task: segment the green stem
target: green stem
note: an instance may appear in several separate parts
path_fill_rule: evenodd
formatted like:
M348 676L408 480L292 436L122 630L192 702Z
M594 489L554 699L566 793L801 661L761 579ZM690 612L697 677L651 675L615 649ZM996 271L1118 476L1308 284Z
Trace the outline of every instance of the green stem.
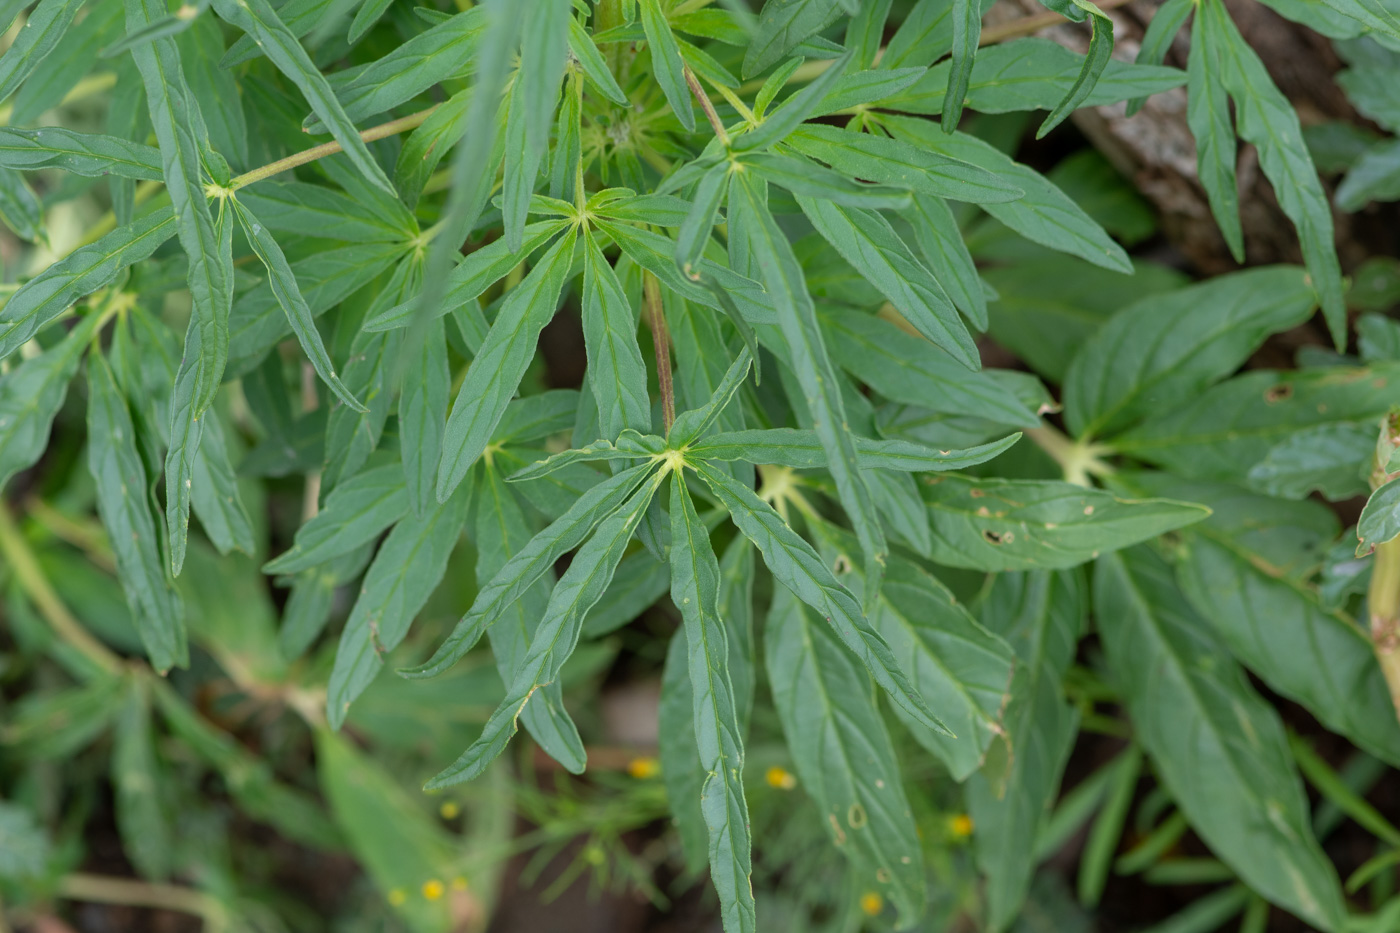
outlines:
M230 189L236 190L293 168L343 151L341 144L335 140L299 152L252 170L236 177L230 182ZM362 131L358 134L366 142L371 142L417 128L437 109L435 105L410 115Z
M670 338L658 281L649 271L643 274L643 295L647 318L654 342L659 389L662 401L664 431L668 436L675 419L675 402L673 378L671 370L669 347Z
M713 103L700 85L697 78L688 66L683 66L684 77L692 93L699 103L721 144L727 148L730 143L730 138L714 107Z
M1090 443L1080 440L1072 440L1053 426L1044 425L1025 430L1024 434L1062 467L1065 482L1087 487L1092 486L1090 476L1108 476L1114 473L1114 468L1100 458L1112 453L1113 449L1107 445Z
M60 897L71 900L170 910L199 916L206 921L206 930L222 929L225 924L225 912L222 904L213 897L196 890L172 885L80 873L73 873L60 879L57 892Z
M1400 716L1400 538L1377 545L1368 594L1368 610L1373 648L1388 685L1396 712Z

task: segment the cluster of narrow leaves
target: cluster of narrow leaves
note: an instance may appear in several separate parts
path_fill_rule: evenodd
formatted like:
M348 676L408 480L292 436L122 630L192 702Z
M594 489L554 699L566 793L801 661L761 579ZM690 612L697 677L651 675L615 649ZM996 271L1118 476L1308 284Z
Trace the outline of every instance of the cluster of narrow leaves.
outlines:
M1367 490L1378 428L1400 380L1400 331L1382 316L1362 321L1361 360L1322 354L1292 372L1237 371L1266 338L1322 312L1338 347L1346 343L1346 304L1326 198L1294 113L1217 0L1168 0L1132 64L1114 59L1111 19L1088 0L1046 3L1091 31L1086 57L1036 37L979 47L982 3L920 0L895 25L889 1L769 0L759 12L661 0L486 2L460 13L367 0L215 0L170 11L158 1L0 3L28 17L0 63L12 124L32 124L105 73L115 76L103 132L0 126L0 215L21 238L43 240L45 208L105 179L113 215L12 291L0 317L0 483L38 462L84 356L91 491L144 652L158 673L190 663L185 604L175 583L191 554L190 514L219 553L266 554L269 532L247 489L303 481L306 521L274 530L291 544L263 569L289 592L277 640L283 665L321 646L341 586L358 584L326 674L324 720L336 730L405 639L467 538L476 550L474 598L460 622L410 680L444 674L487 637L505 694L466 751L427 785L437 789L483 774L523 725L545 753L576 774L588 760L560 683L580 641L604 636L668 593L681 622L664 671L662 770L687 851L700 839L728 931L757 930L744 758L758 684L766 681L796 774L855 879L912 923L925 911L927 871L896 739L908 734L966 794L988 928L1008 928L1023 905L1081 713L1062 686L1090 617L1104 646L1099 676L1126 706L1132 740L1093 833L1111 855L1146 754L1173 807L1160 836L1192 827L1223 863L1236 910L1257 895L1329 931L1347 920L1341 884L1318 844L1281 718L1244 677L1245 668L1372 756L1400 764L1400 727L1357 609L1369 567L1350 556L1331 512L1307 497L1347 498ZM1132 102L1185 84L1203 183L1231 249L1243 259L1235 174L1236 132L1253 146L1301 240L1306 268L1265 267L1194 285L1127 256L1142 217L1093 200L1112 181L1088 161L1045 176L1013 160L979 116L1044 110L1043 135L1080 107ZM87 704L118 708L118 782L134 814L150 808L151 696L170 726L222 770L244 765L162 683L88 671ZM1356 76L1400 36L1395 16L1369 0L1334 0L1325 6L1274 5L1326 34L1354 39ZM587 367L581 390L547 390L536 343L563 305L578 308ZM1364 542L1396 537L1393 482L1361 517ZM988 331L1034 371L983 369L975 334ZM1187 71L1161 65L1173 37L1194 14ZM323 730L322 768L339 769L354 751ZM1096 901L1108 869L1081 875L1081 899ZM265 812L280 799L256 782L244 806ZM168 874L154 845L133 859L149 875ZM754 605L760 563L774 586L765 612ZM184 340L167 323L166 305L189 308ZM362 789L331 785L332 801L363 801ZM988 575L955 597L959 570Z

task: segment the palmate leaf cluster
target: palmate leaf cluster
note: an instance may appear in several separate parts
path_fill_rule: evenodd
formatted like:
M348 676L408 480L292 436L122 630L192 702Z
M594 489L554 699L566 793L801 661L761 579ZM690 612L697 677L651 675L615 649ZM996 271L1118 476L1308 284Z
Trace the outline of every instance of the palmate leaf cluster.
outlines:
M1327 199L1298 120L1218 0L1169 0L1156 14L1135 63L1113 58L1112 20L1087 0L1045 4L1090 31L1087 56L1034 36L979 47L983 4L959 0L770 0L760 8L660 0L409 5L372 0L217 0L170 9L159 0L19 0L0 13L27 17L0 62L0 216L17 236L49 247L0 309L0 483L41 461L67 405L86 409L84 470L42 492L101 517L100 548L130 610L92 644L44 641L74 685L28 703L5 740L35 762L75 753L110 728L120 828L136 869L156 879L173 872L159 724L226 780L242 809L315 846L349 845L414 929L445 929L444 905L401 895L454 858L451 842L339 731L378 689L413 693L440 719L398 726L467 750L427 783L438 790L487 774L519 728L570 773L589 764L565 670L584 650L666 596L681 622L664 656L659 767L691 867L708 864L727 932L761 929L745 744L772 730L855 890L900 926L927 920L936 841L920 837L936 784L970 813L981 894L959 907L993 930L1015 922L1045 848L1100 808L1079 878L1081 901L1098 901L1140 777L1151 769L1166 809L1118 873L1150 868L1190 826L1219 860L1211 911L1257 917L1271 903L1326 931L1349 923L1338 871L1322 852L1284 723L1245 670L1381 763L1400 764L1400 727L1359 612L1368 569L1322 503L1367 493L1378 429L1400 385L1400 331L1379 315L1363 320L1360 358L1318 351L1294 371L1238 370L1268 337L1322 315L1339 350L1347 345L1347 305ZM1235 168L1239 140L1252 144L1297 234L1304 265L1256 268L1193 284L1124 250L1144 235L1142 207L1101 161L1069 160L1047 176L1012 159L1018 116L1043 110L1042 136L1083 106L1126 105L1184 86L1202 186L1231 249L1244 260ZM199 715L163 675L207 656L248 693L274 691L314 728L320 778L335 821ZM1357 101L1386 102L1361 87L1400 43L1397 14L1376 0L1270 6L1349 45ZM1129 749L1051 814L1069 753L1096 700L1065 685L1086 678L1125 708ZM578 309L587 368L580 389L547 389L538 345L563 307ZM55 611L17 528L3 531L16 619ZM112 213L81 236L47 229L63 204L97 189ZM415 621L435 597L470 607L430 655ZM108 87L98 126L45 125L64 99ZM485 635L499 680L465 697L455 677ZM1361 521L1368 546L1400 533L1386 485ZM1392 196L1359 179L1388 149L1363 153L1338 201ZM984 369L976 335L986 332L1029 369ZM1161 64L1183 27L1191 40L1186 71ZM492 708L473 739L450 709ZM265 560L262 576L233 573L238 552ZM301 523L268 506L293 489ZM114 663L111 649L146 656L151 670ZM911 779L911 759L928 755L938 776ZM1091 625L1102 652L1075 663ZM385 837L415 856L386 858ZM289 591L279 619L269 586Z

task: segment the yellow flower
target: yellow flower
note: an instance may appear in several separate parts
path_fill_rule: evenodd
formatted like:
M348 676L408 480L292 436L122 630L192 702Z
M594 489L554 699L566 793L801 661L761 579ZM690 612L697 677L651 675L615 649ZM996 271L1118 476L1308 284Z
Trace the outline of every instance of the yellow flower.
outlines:
M860 899L860 906L863 912L869 916L876 916L881 913L884 903L883 898L878 892L870 891L862 895Z
M457 803L451 801L447 801L441 804L439 812L441 816L444 820L451 820L457 817L460 812L460 808Z
M783 790L791 790L796 787L797 781L794 775L781 767L774 766L767 769L765 776L766 782L772 787Z
M389 891L387 897L388 903L393 906L399 906L405 903L407 896L405 891L400 888L396 888Z
M657 759L652 757L639 757L633 759L627 764L627 771L632 777L638 779L648 779L656 777L660 772L660 765Z
M422 884L422 893L424 898L430 901L433 901L441 898L445 892L445 887L442 881L435 879L431 879Z
M966 838L972 834L974 827L973 819L966 814L958 814L950 819L949 825L952 835L958 838Z

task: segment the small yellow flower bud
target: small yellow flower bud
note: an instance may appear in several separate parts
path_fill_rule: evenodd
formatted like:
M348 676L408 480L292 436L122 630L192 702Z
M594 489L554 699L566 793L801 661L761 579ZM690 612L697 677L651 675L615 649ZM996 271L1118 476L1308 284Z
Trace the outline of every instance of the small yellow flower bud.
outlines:
M456 818L460 813L460 808L457 803L450 801L443 802L439 809L440 816L445 820L451 820Z
M869 891L862 895L860 899L860 906L862 911L869 916L876 916L880 914L883 909L884 903L883 897L878 893L873 891Z
M389 891L387 895L387 901L392 906L399 906L405 903L407 896L405 891L400 888L396 888Z
M656 777L660 772L660 765L656 758L650 757L639 757L630 761L627 766L627 772L635 779L648 779Z
M424 898L430 901L434 901L440 899L445 892L445 887L442 881L435 879L430 879L422 885L422 894Z
M765 773L765 780L772 787L783 790L793 790L797 784L796 776L782 767L774 766L767 769Z
M973 819L966 814L960 814L951 818L949 823L950 831L955 837L962 838L966 838L972 834L974 827Z

